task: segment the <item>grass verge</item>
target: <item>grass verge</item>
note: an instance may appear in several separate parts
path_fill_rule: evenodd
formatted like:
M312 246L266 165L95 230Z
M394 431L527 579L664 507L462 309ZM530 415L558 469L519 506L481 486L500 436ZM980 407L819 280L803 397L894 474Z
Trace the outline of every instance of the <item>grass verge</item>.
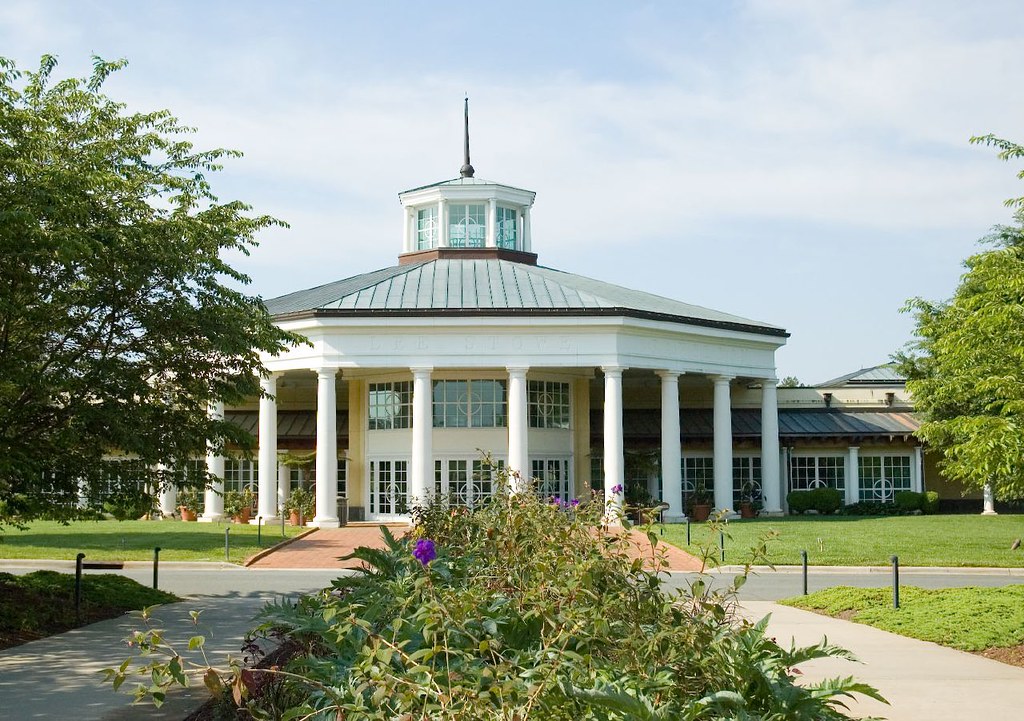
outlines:
M105 521L80 521L64 526L56 522L34 521L26 531L8 527L0 535L0 559L37 559L74 560L78 552L85 553L87 561L152 561L155 547L161 547L160 561L225 561L225 530L229 529L230 562L240 563L249 556L282 540L281 524L263 526L260 545L256 526L225 523L206 523L171 521ZM285 525L286 538L296 535L308 529Z
M937 515L931 516L873 517L807 517L799 516L730 521L726 528L727 562L742 563L760 537L773 529L779 535L769 546L769 562L778 565L795 565L801 563L800 550L807 550L809 565L872 566L889 565L891 555L898 555L903 566L978 567L1024 568L1024 550L1010 550L1014 539L1024 537L1024 515L981 516L977 515ZM694 547L687 548L685 524L665 525L664 541L694 553ZM704 524L693 524L691 530L692 543L707 542Z
M1024 667L1024 584L995 588L968 587L941 589L923 589L909 586L900 588L900 609L892 608L892 593L890 588L857 588L840 586L785 600L779 603L868 625L902 635L988 656Z
M74 574L42 570L19 576L0 572L0 649L6 648L69 630L75 627L118 616L128 611L139 610L148 606L179 601L175 595L143 586L130 579L115 574L89 574L82 577L81 625L76 620L74 604Z

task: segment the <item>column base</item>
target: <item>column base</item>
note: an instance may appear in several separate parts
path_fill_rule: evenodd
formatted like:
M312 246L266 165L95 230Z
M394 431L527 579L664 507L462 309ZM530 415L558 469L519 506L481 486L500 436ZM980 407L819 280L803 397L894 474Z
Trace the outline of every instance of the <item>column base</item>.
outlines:
M275 516L265 516L259 517L249 519L249 525L259 525L261 517L262 519L262 524L265 525L279 521L281 517Z
M784 511L780 509L776 510L766 510L762 509L759 513L759 517L782 517L786 515Z
M687 519L685 514L670 514L666 512L663 516L663 522L666 524L681 523L685 523Z
M985 510L983 511L982 511L981 515L986 516L991 516L1000 515L994 510Z
M326 518L315 518L307 524L319 528L340 528L340 519L336 517L332 518L328 517Z
M223 513L219 513L207 514L203 513L197 520L202 523L218 522L223 521L225 517Z

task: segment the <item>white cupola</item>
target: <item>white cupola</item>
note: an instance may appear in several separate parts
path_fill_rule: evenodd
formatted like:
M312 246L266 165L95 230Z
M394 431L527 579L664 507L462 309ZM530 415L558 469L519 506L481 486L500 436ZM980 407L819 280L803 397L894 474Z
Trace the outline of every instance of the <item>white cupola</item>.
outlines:
M398 195L404 210L403 250L399 259L402 264L435 258L463 258L497 257L535 264L536 258L531 249L530 232L530 212L536 193L477 178L470 162L468 104L467 97L465 108L464 162L460 170L460 177L405 191Z

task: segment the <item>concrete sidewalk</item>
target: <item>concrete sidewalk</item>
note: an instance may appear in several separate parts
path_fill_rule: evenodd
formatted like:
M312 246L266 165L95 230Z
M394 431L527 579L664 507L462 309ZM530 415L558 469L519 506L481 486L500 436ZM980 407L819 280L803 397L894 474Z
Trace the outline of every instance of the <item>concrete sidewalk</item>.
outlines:
M210 696L202 685L170 694L166 703L159 710L150 704L133 706L127 693L136 687L136 682L126 682L116 694L109 683L103 683L102 669L117 666L134 652L123 641L134 630L143 628L141 620L130 616L121 616L0 652L0 721L19 721L42 719L78 719L82 721L126 721L130 719L179 721ZM199 598L161 607L155 612L155 627L166 631L165 636L184 657L201 661L200 653L187 651L188 639L194 635L206 635L206 654L215 665L222 665L228 654L239 658L243 636L253 626L252 617L272 598L261 594ZM202 610L198 629L192 623L189 610Z
M809 681L838 676L852 676L877 688L891 705L860 697L849 705L855 717L877 716L897 721L962 721L967 718L997 721L1020 718L1024 707L1024 669L930 643L907 638L866 626L772 603L751 601L743 603L744 613L753 620L771 614L768 630L784 648L793 640L800 646L816 644L823 638L854 653L861 663L835 659L817 661L801 665L799 669Z

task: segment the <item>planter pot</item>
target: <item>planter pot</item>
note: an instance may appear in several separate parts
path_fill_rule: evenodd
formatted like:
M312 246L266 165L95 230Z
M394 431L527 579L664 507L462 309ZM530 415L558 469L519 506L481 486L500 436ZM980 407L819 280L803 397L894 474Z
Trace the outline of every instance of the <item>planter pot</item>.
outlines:
M291 511L289 517L290 525L294 526L298 526L302 525L300 522L300 514L296 511Z
M751 519L757 517L757 512L752 503L747 502L739 503L739 510L741 518L746 519Z
M180 508L181 520L188 522L195 522L197 519L197 513L186 508L183 506Z
M233 522L237 524L248 524L250 520L250 509L247 508L242 511L233 517Z
M694 504L692 508L692 512L691 516L692 520L699 522L707 521L710 516L712 508L710 504Z

